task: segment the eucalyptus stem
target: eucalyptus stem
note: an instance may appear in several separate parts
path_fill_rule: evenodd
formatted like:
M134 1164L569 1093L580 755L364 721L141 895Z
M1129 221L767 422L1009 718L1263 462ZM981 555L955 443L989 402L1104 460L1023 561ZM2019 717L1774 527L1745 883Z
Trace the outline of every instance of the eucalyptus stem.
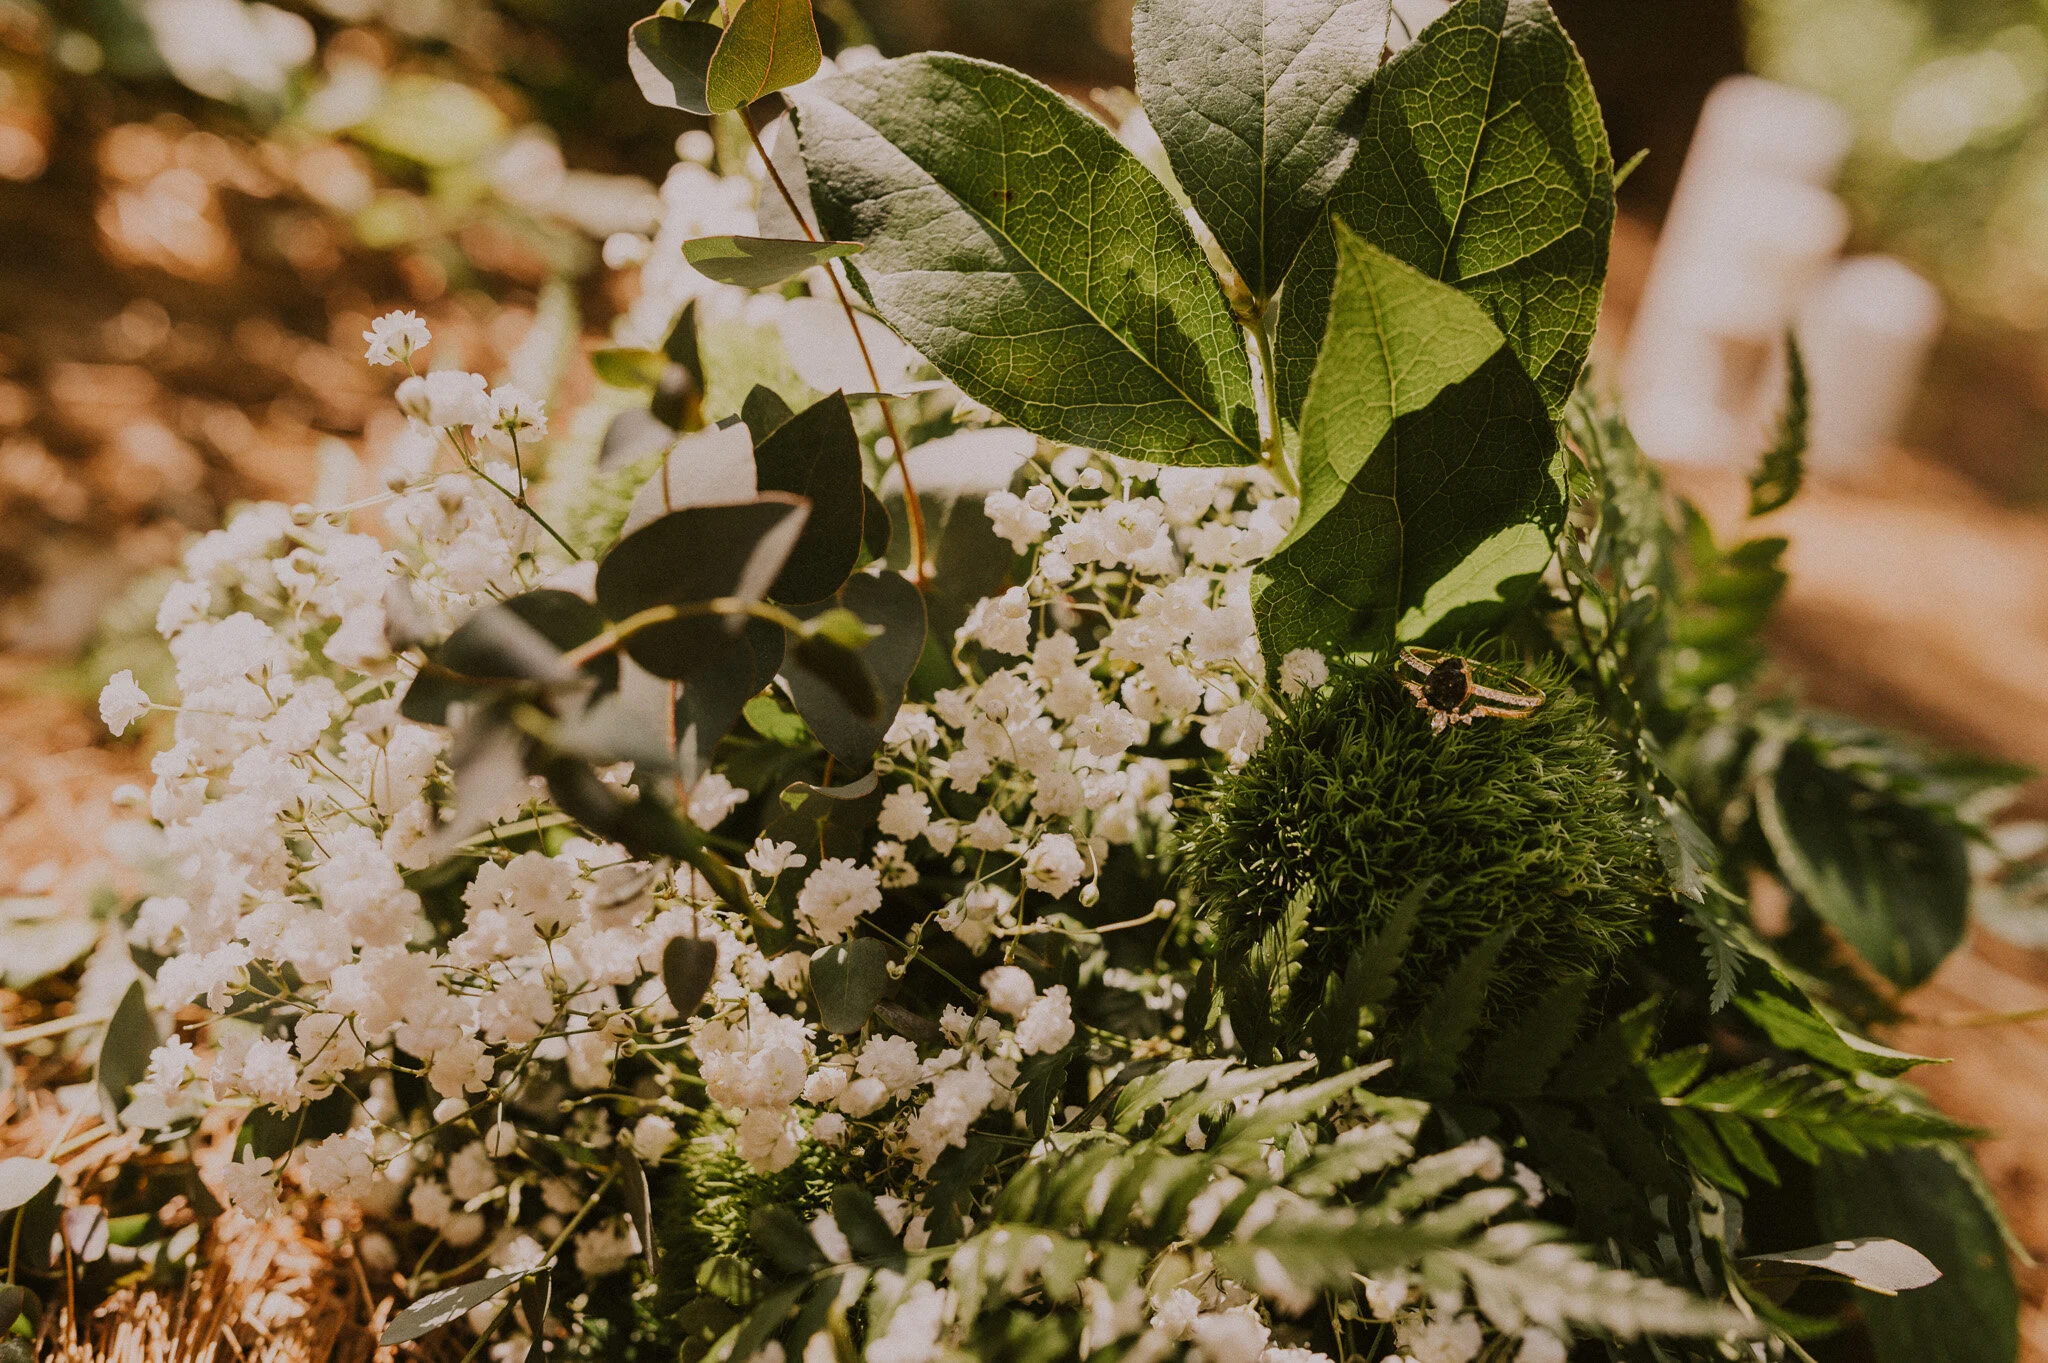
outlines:
M903 483L905 506L911 529L913 579L922 590L926 583L927 531L922 507L908 465L908 451L873 358L859 324L859 318L834 267L828 262L825 267L867 370L893 449L893 459ZM748 108L742 106L739 117L781 198L807 239L814 243L820 240L763 143Z
M793 632L802 632L805 622L787 611L766 602L734 597L721 597L707 601L675 605L667 604L648 608L629 617L563 655L563 661L572 667L579 667L617 648L629 638L657 625L693 618L742 615L767 620Z

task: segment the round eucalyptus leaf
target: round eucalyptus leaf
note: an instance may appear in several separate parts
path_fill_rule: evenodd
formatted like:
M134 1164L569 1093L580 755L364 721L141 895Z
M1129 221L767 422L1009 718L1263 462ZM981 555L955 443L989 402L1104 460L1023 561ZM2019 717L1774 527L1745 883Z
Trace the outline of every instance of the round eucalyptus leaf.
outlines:
M644 97L652 104L702 116L713 113L705 99L706 74L723 32L711 23L657 15L636 22L629 31L628 65Z
M665 990L680 1019L686 1020L694 1015L708 993L715 975L718 955L716 944L706 939L685 936L672 939L663 950L662 975Z
M887 968L891 958L888 947L876 938L857 938L847 943L826 947L813 954L809 973L811 989L819 1008L820 1021L827 1030L844 1036L859 1032L866 1023L890 984Z

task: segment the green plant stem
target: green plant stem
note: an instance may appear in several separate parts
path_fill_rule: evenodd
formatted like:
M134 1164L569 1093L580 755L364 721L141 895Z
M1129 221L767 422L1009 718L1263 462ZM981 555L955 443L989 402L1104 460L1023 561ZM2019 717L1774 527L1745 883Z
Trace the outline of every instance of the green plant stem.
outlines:
M602 1183L547 1247L543 1268L551 1268L559 1252L577 1228L594 1208L616 1178L615 1170L606 1174ZM504 1304L461 1358L461 1363L470 1363L485 1345L500 1323L517 1303L516 1289L508 1289ZM542 1327L541 1322L529 1322L537 1339ZM530 1272L522 1276L521 1282L535 1274Z
M544 531L575 561L582 562L582 555L543 517L533 507L523 491L516 492L505 487L492 478L478 466L473 457L457 440L454 447L468 471L504 496Z
M734 597L721 597L702 602L655 606L639 612L562 655L565 663L578 668L598 657L614 650L632 636L656 625L692 618L743 615L770 621L793 633L803 634L807 623L787 611L766 602Z
M887 394L883 392L879 372L860 328L858 316L834 267L828 262L825 268L866 367L893 449L893 459L903 484L905 504L911 532L913 579L921 590L926 584L927 532L923 511L908 465L908 452ZM739 109L740 120L781 198L807 239L817 243L821 238L811 226L762 141L748 108Z
M1286 461L1280 406L1279 383L1272 341L1267 328L1265 311L1262 306L1260 313L1246 324L1252 335L1261 369L1268 420L1268 429L1262 453L1262 462L1289 495L1300 496L1300 482Z

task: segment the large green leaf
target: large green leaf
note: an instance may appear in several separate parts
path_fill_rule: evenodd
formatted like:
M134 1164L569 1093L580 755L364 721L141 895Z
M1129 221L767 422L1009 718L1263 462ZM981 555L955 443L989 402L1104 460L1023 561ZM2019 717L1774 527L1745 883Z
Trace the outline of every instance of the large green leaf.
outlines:
M1857 1158L1831 1157L1820 1166L1816 1182L1816 1212L1822 1234L1842 1238L1880 1236L1896 1239L1925 1255L1943 1275L1939 1281L1893 1297L1859 1295L1856 1304L1868 1327L1876 1363L1918 1363L1935 1358L1947 1363L2013 1363L2018 1355L2018 1295L1999 1224L1958 1162L1969 1158L1959 1147L1891 1151Z
M1923 982L1960 943L1967 926L1971 879L1966 841L1959 830L1931 814L1864 785L1851 774L1825 766L1810 744L1796 741L1787 747L1774 773L1757 785L1758 818L1788 885L1870 963L1903 988Z
M1356 152L1359 96L1382 60L1393 10L1389 0L1248 0L1220 5L1211 0L1141 0L1134 13L1133 34L1139 94L1176 174L1193 205L1255 295L1268 298L1277 288Z
M1257 458L1259 429L1247 356L1225 300L1186 222L1163 186L1102 127L1048 88L1005 68L953 56L923 55L871 66L806 88L793 96L820 224L830 237L866 247L849 270L882 317L960 388L1014 422L1051 439L1150 461L1201 465L1244 464Z
M1598 313L1614 213L1611 154L1589 79L1574 47L1543 0L1461 0L1382 70L1372 84L1358 151L1331 204L1333 213L1390 254L1477 297L1501 329L1553 412L1563 409L1586 359ZM1335 249L1328 229L1319 229L1304 246L1285 287L1278 339L1283 413L1293 418L1307 392L1334 277Z
M823 55L810 0L742 0L710 59L705 86L707 104L712 112L735 110L776 91L807 81L819 71Z
M1275 661L1296 647L1337 648L1351 643L1379 650L1487 608L1512 580L1538 574L1548 560L1561 500L1549 472L1556 440L1542 400L1477 302L1367 244L1343 226L1336 228L1340 265L1327 342L1301 418L1302 510L1290 536L1254 576L1254 605L1265 654Z

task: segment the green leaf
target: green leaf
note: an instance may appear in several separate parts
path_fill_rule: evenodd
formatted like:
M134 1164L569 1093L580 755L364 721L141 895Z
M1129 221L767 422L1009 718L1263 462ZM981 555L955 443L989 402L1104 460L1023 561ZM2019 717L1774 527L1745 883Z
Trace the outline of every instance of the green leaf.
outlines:
M749 1216L749 1232L757 1247L777 1268L790 1273L802 1272L823 1261L824 1257L805 1225L789 1207L777 1204L758 1208Z
M498 1296L528 1275L524 1273L493 1273L472 1282L435 1292L423 1297L395 1317L379 1338L380 1346L392 1346L418 1339Z
M867 248L850 272L881 316L955 384L1017 425L1055 440L1137 459L1192 465L1244 464L1256 460L1260 439L1248 358L1213 273L1170 194L1108 131L1048 88L1005 68L944 54L884 62L807 88L794 96L814 200L825 232Z
M848 579L836 598L840 605L880 632L860 653L848 655L861 664L875 692L875 703L865 715L804 657L798 656L799 667L784 670L797 710L822 746L841 761L864 769L902 706L909 679L924 651L926 628L924 601L916 587L900 574L886 571L877 574L861 573Z
M277 1159L297 1145L310 1144L347 1131L352 1124L358 1103L345 1089L337 1089L326 1096L302 1107L297 1113L286 1113L266 1105L253 1108L243 1120L236 1137L237 1152L246 1149L260 1157Z
M744 236L721 236L687 241L682 249L689 264L706 277L725 284L754 289L772 288L818 264L856 254L863 249L858 243L789 240Z
M636 22L629 31L628 65L643 95L652 104L706 117L713 112L706 99L706 74L724 31L708 23L657 15Z
M1859 953L1894 983L1906 988L1923 982L1960 943L1967 927L1971 879L1966 840L1955 826L1862 784L1851 774L1823 765L1810 743L1788 744L1775 771L1757 784L1757 815L1787 884Z
M664 515L623 539L597 567L596 594L600 608L616 623L659 606L687 606L723 599L760 602L784 567L809 515L803 499L783 494L767 494L748 502L690 507ZM637 631L622 645L635 662L659 678L686 681L727 656L720 645L743 629L743 620L706 616L665 621Z
M1799 1052L1848 1073L1869 1072L1893 1078L1923 1064L1947 1064L1947 1060L1911 1054L1886 1047L1838 1027L1807 1000L1795 994L1796 987L1784 982L1770 992L1745 993L1734 998L1737 1007L1764 1031L1774 1045Z
M754 731L770 741L785 747L800 748L809 744L811 737L809 729L801 717L784 708L775 698L768 696L757 696L747 702L743 710L744 717Z
M94 1077L108 1124L120 1130L119 1114L127 1106L133 1086L145 1077L152 1054L161 1041L145 1000L141 981L132 982L108 1023L101 1044Z
M1543 0L1460 0L1374 78L1358 151L1331 204L1333 214L1381 249L1472 295L1495 321L1553 414L1563 409L1585 362L1599 311L1614 213L1611 155L1589 77L1574 47ZM1305 398L1334 280L1335 254L1330 233L1319 229L1304 247L1286 283L1277 340L1283 414L1293 419Z
M681 1021L693 1016L708 992L714 979L718 956L716 943L707 939L682 936L673 939L665 946L662 957L661 972L665 990Z
M772 621L751 618L740 632L716 646L715 659L698 669L681 690L674 709L678 764L686 783L692 785L710 770L717 745L731 730L746 706L770 685L781 668L787 647L783 629Z
M1262 646L1273 663L1295 648L1313 647L1330 654L1353 644L1381 651L1497 602L1517 578L1532 580L1548 561L1563 502L1550 472L1557 437L1539 396L1504 347L1500 332L1472 299L1411 269L1339 225L1340 272L1326 343L1302 417L1302 509L1289 538L1255 573L1253 595Z
M750 390L742 406L741 418L755 445L760 444L793 418L794 412L776 391L764 385L756 384Z
M649 1184L645 1170L630 1143L621 1143L619 1158L619 1170L628 1216L635 1228L641 1243L645 1268L649 1275L653 1275L657 1269L656 1248Z
M1397 1046L1403 1080L1416 1093L1424 1097L1449 1094L1466 1049L1480 1025L1488 988L1495 977L1497 960L1512 934L1501 930L1486 938L1463 958L1437 990L1419 1010Z
M599 380L612 387L650 389L658 386L672 362L661 352L647 349L607 348L591 353L592 366Z
M15 1157L0 1161L0 1212L12 1211L29 1203L57 1177L56 1166L46 1161L22 1157Z
M544 1324L548 1314L552 1293L552 1268L545 1268L520 1285L518 1296L520 1309L525 1319L531 1341L526 1357L526 1363L544 1363L546 1346Z
M1900 1296L1859 1300L1876 1363L1918 1363L1937 1358L1946 1363L2013 1363L2019 1354L2018 1317L2020 1301L1998 1224L1942 1148L1872 1154L1859 1159L1830 1158L1821 1165L1816 1182L1815 1205L1820 1233L1838 1238L1887 1237L1915 1247L1942 1273L1941 1281ZM1968 1160L1959 1149L1952 1157Z
M1762 454L1758 467L1750 475L1749 515L1761 516L1781 508L1795 498L1804 480L1804 461L1809 439L1809 389L1803 358L1796 337L1787 334L1787 397L1774 444Z
M713 113L740 109L769 94L809 81L820 69L823 55L810 0L741 0L711 56L705 84L705 102Z
M1745 1256L1739 1261L1752 1280L1819 1275L1842 1279L1866 1290L1889 1296L1927 1286L1943 1277L1939 1269L1919 1251L1896 1240L1879 1237L1863 1237L1773 1253Z
M811 510L786 564L767 593L772 600L802 606L830 598L849 578L862 552L865 508L860 441L843 394L833 394L787 420L766 436L757 436L755 456L757 482L761 492L781 492L808 498Z
M1357 105L1385 50L1392 10L1389 0L1249 0L1219 5L1209 0L1142 0L1132 17L1138 93L1181 186L1256 297L1272 296L1357 150Z
M401 702L401 714L420 723L446 724L449 704L530 683L563 686L591 679L600 693L616 688L619 668L615 656L601 655L580 671L566 664L560 654L601 634L605 621L595 608L575 594L555 589L541 589L484 606L464 621L443 644L427 652L427 660Z
M842 715L852 723L873 724L881 715L881 699L873 677L859 651L824 633L800 638L789 654L789 679L794 693L797 678L803 678L806 692L796 702L808 721L826 713Z

